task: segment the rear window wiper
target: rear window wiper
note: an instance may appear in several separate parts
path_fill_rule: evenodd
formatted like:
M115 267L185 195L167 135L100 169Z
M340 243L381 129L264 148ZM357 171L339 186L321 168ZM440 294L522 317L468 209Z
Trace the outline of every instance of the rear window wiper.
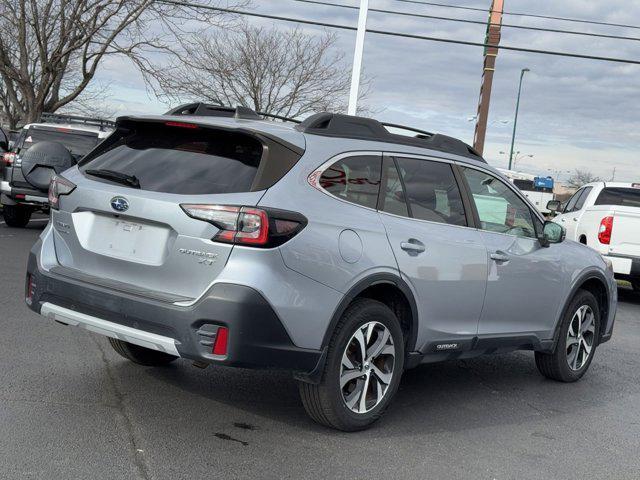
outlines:
M140 184L138 178L134 175L129 175L119 172L111 170L103 169L88 169L84 171L87 174L109 180L129 186L133 188L140 188Z

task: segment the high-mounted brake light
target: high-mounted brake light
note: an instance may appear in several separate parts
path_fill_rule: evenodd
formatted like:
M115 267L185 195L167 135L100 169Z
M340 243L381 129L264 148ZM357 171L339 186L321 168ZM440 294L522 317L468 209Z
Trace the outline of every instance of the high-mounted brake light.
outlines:
M190 217L208 222L216 226L219 230L211 240L219 242L267 248L281 245L297 234L307 223L306 218L297 213L272 209L265 209L250 207L192 204L184 204L180 206Z
M67 195L71 193L77 186L65 178L54 174L50 182L48 194L48 198L51 208L55 209L59 209L59 197L63 195Z
M606 245L610 244L613 226L614 218L613 216L608 216L603 218L600 224L598 234L598 238L599 242Z
M165 122L165 126L193 129L198 129L199 127L198 125L189 123L179 122L167 121L169 122Z

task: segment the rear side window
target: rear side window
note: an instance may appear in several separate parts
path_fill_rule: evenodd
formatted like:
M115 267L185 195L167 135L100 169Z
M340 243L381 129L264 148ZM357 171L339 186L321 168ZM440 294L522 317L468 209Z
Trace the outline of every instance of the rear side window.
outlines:
M254 136L240 132L203 128L194 125L178 126L136 122L122 126L81 162L81 170L108 170L136 177L142 190L180 194L215 194L252 191L263 155L263 144Z
M460 192L454 175L451 166L445 163L409 158L396 158L397 163L404 186L406 201L408 205L410 215L414 218L424 220L461 226L467 226L467 222Z
M381 156L366 155L345 158L334 163L323 172L319 180L320 186L330 194L347 201L371 208L376 208L381 176Z
M640 207L640 188L607 187L602 190L595 201L595 205L611 205L635 207Z

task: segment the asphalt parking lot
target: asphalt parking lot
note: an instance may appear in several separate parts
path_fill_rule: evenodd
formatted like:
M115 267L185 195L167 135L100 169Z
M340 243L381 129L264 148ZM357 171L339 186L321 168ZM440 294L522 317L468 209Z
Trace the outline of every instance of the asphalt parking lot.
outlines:
M623 288L613 340L599 348L590 371L580 383L565 385L546 380L536 372L531 352L523 352L421 367L405 373L397 399L385 417L369 431L347 435L320 427L309 421L300 403L294 381L287 374L211 367L201 371L184 360L162 369L140 367L121 359L101 336L49 322L28 311L23 302L23 281L27 253L47 220L39 219L20 231L0 223L0 457L0 478L101 479L249 478L253 479L360 478L570 479L585 478L639 479L640 473L640 297Z

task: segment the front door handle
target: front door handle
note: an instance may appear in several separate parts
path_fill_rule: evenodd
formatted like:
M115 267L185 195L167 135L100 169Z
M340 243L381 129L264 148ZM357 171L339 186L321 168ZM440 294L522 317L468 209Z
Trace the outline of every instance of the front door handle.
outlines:
M493 252L495 253L490 254L490 258L495 261L498 262L508 262L510 258L509 257L508 255L500 251Z
M404 250L411 254L415 255L424 252L426 249L425 245L421 242L415 239L410 239L406 242L401 242L400 247Z

